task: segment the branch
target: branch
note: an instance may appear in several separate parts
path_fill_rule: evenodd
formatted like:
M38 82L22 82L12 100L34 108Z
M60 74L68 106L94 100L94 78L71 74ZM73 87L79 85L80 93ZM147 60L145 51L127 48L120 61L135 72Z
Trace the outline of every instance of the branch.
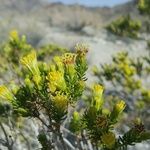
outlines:
M0 121L0 126L4 134L6 141L6 147L9 149L7 150L12 150L12 148L9 142L9 139L5 129L2 123Z

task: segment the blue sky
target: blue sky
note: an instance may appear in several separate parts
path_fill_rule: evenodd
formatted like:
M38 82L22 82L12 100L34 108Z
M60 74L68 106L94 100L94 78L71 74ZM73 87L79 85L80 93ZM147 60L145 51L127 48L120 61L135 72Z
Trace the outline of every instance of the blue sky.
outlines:
M73 4L71 3L79 2L81 4L89 6L113 6L119 4L124 3L128 1L132 1L130 0L50 0L48 1L58 2L62 2L66 4Z

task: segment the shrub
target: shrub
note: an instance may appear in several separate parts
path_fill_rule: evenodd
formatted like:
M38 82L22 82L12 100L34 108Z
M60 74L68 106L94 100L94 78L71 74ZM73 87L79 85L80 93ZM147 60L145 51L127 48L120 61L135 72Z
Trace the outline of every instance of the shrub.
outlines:
M110 85L107 89L106 95L106 99L110 100L110 104L112 104L112 99L118 99L122 98L126 100L127 104L128 110L134 110L134 115L141 114L143 115L143 119L149 124L149 122L146 118L150 115L149 114L147 110L149 108L150 96L150 87L146 85L145 84L145 80L149 78L149 75L150 71L149 66L150 62L149 55L147 55L144 57L139 57L135 58L128 56L130 55L126 52L121 52L112 57L112 62L108 64L103 64L101 65L101 69L96 68L95 67L93 71L95 75L99 80L99 83L104 85ZM133 115L129 115L128 117L132 116ZM112 97L109 96L111 95Z
M85 87L85 82L87 79L85 76L86 70L88 69L86 55L88 48L83 45L77 45L75 49L77 53L65 53L60 56L55 56L50 65L44 62L39 62L37 59L37 53L33 50L19 60L23 67L24 72L23 76L19 75L21 79L19 84L14 84L13 88L5 85L0 85L0 96L2 101L10 104L13 109L13 114L17 117L28 117L37 119L43 124L43 131L39 133L38 139L43 147L42 149L53 149L57 148L66 150L67 149L77 149L75 148L84 149L90 145L94 150L99 148L107 150L108 149L127 149L128 145L131 145L150 139L150 132L145 129L141 120L136 120L133 126L127 132L122 135L118 136L115 132L116 123L120 122L120 117L126 106L125 102L123 100L119 100L112 105L109 110L104 104L105 102L103 95L104 88L99 84L94 84L90 91L90 95L88 96L89 104L81 112L76 110L75 107L83 94ZM75 138L77 144L73 144L68 137L64 133L67 132L72 134ZM69 126L69 123L65 124L65 121L69 119L69 116L72 116L70 122L70 131L65 127ZM130 68L124 71L131 75L135 72ZM6 137L6 142L3 140L5 146L11 149ZM3 121L0 125L3 129ZM73 113L70 112L71 108L73 109Z
M128 14L127 16L123 16L114 21L109 25L105 28L109 31L117 35L122 36L126 36L132 38L137 38L138 36L139 31L141 27L141 23L138 21L132 20L130 16Z
M2 76L3 78L4 73L7 77L6 73L10 72L13 74L17 72L19 74L23 73L18 70L19 60L21 56L25 55L31 51L35 49L34 47L27 43L26 37L25 35L21 36L20 36L16 30L12 30L9 35L9 36L8 40L4 43L0 45L0 76ZM51 59L55 54L61 54L68 51L68 49L67 48L63 48L57 45L51 44L37 48L37 55L38 59L42 61L43 60Z
M143 14L150 15L150 1L148 0L139 0L138 4L138 8L141 14Z
M139 0L137 6L139 11L141 15L147 16L147 18L145 22L144 23L144 24L146 28L146 32L149 32L150 30L150 20L149 22L150 18L150 1L148 0Z

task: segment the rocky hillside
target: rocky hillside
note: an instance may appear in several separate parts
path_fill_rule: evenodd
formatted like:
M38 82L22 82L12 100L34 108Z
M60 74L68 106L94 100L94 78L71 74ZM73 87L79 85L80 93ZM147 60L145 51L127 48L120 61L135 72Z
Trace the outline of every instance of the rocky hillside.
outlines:
M47 0L9 0L3 1L5 0L0 0L0 40L3 41L6 37L8 33L10 30L15 28L19 30L21 34L25 34L29 37L32 44L37 45L39 41L43 38L44 34L47 34L47 28L56 27L62 29L74 31L79 31L83 29L83 27L88 26L92 27L95 29L99 29L105 26L113 20L119 16L125 14L129 13L135 18L139 18L139 15L137 10L136 5L134 0L125 4L119 5L112 8L104 7L103 8L95 7L93 8L76 5L73 5L67 6L60 3L55 3L51 4L47 2L45 1Z

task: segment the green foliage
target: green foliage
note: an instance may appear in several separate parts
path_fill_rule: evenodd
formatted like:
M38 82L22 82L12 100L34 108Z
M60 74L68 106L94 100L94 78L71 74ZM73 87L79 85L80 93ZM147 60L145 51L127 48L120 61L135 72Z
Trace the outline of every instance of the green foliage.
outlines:
M149 32L150 30L150 20L149 22L150 18L150 1L148 0L139 0L137 6L139 11L141 15L147 16L147 18L143 25L146 27L146 32Z
M19 63L18 59L19 60L21 56L21 55L26 54L32 50L33 49L30 45L26 43L26 38L25 36L19 37L18 32L15 30L14 30L10 32L10 34L8 42L3 45L2 50L4 50L0 52L2 52L2 56L3 56L11 63L18 65Z
M0 116L6 117L5 116L9 115L10 111L11 111L11 107L8 103L4 103L0 102Z
M138 4L138 8L141 14L143 14L150 15L150 1L148 0L139 0Z
M68 147L79 148L80 150L81 142L85 143L85 137L90 139L91 144L93 148L112 149L126 149L128 145L132 145L139 142L150 139L149 133L141 122L136 123L128 132L119 137L118 138L115 132L116 128L116 124L120 122L121 115L127 105L122 99L115 102L109 107L107 107L107 99L103 97L104 87L95 83L88 96L89 103L83 108L81 113L75 109L85 90L86 79L85 74L88 68L86 57L88 50L87 46L83 44L78 44L75 48L75 53L68 52L54 57L50 63L46 63L37 59L43 59L44 57L38 57L38 53L26 43L22 44L19 40L18 35L15 31L13 34L13 40L15 47L23 46L23 52L15 54L18 58L22 54L21 59L16 61L10 59L11 62L17 66L20 62L23 67L19 67L22 74L18 74L19 82L13 83L9 85L0 85L0 97L2 101L10 104L10 108L12 107L12 115L18 118L23 117L27 117L34 118L41 122L43 131L39 133L38 137L37 137L42 146L42 150L53 149L58 144L60 149L68 150ZM141 84L134 77L136 71L143 67L139 61L138 65L129 59L127 53L120 53L118 56L113 58L114 64L114 68L109 68L110 66L103 67L104 69L101 75L107 76L108 81L113 81L121 83L124 87L129 87L130 84L130 89L125 89L130 93L135 90L141 88ZM64 133L66 131L70 133L71 132L75 138L77 145L73 145L67 138ZM143 97L147 98L150 94L143 90ZM9 107L4 107L0 105L1 110L8 110ZM70 119L71 116L70 124L64 122ZM4 118L4 113L0 111L2 117ZM70 130L66 129L69 125ZM118 69L118 74L116 73L116 69ZM136 83L131 86L132 82ZM29 54L25 54L28 50ZM73 113L69 110L73 109ZM98 76L100 74L96 72Z
M47 127L55 133L61 135L60 130L60 126L67 116L68 110L69 105L71 105L76 102L81 95L84 89L85 76L85 71L87 70L87 66L85 58L87 50L87 48L82 45L80 47L79 44L76 48L77 53L66 53L61 56L54 57L52 64L50 66L46 65L45 70L41 67L39 67L35 51L31 51L27 56L22 57L20 61L26 70L24 77L25 77L23 82L22 80L22 84L18 86L17 91L13 93L5 86L0 86L0 96L5 99L11 103L13 107L14 113L20 116L26 117L30 116L31 117L37 118L41 121L40 114L41 109L49 119L49 123L48 123Z
M150 105L150 89L149 85L145 85L145 80L149 78L149 73L150 75L149 68L150 63L149 58L149 54L144 56L145 57L138 57L136 58L130 57L128 53L124 52L121 52L112 57L112 62L110 63L101 65L100 71L97 67L93 68L93 71L96 77L98 77L100 84L106 85L110 86L107 88L105 97L108 101L109 105L112 105L114 100L122 98L126 100L128 109L130 110L132 109L137 116L137 114L141 115L144 114L143 119L147 122L149 122L147 118L149 115L147 111ZM128 118L129 118L133 115L128 114Z
M83 126L80 114L79 114L76 110L73 114L70 124L69 129L74 133L79 134Z
M42 146L41 150L49 150L50 147L48 146L50 146L49 143L49 142L45 133L40 133L38 136L38 140L41 144Z
M117 137L117 136L114 131L116 124L119 122L121 113L123 112L126 106L125 102L121 100L115 103L113 107L109 109L109 110L105 107L102 95L103 91L103 89L100 85L96 84L93 88L90 97L89 97L91 100L90 104L82 116L79 116L77 112L74 113L71 123L72 131L73 131L78 134L79 134L79 130L85 130L87 135L90 139L92 143L95 147L99 146L103 149L107 149L116 150L116 149L121 150L126 150L129 145L133 145L137 143L139 143L145 140L150 138L150 133L145 130L144 126L141 122L140 120L134 122L134 127L133 127L128 131L121 136ZM98 93L102 93L100 94L102 96L98 97L96 97L100 95Z
M22 71L19 71L18 66L20 63L19 61L21 56L28 54L30 52L35 49L35 48L31 46L31 45L27 43L26 36L20 36L16 30L12 30L9 35L9 40L4 43L0 45L0 74L1 76L9 71L9 72L11 71L12 73L17 72L17 73L20 77L21 73L23 75ZM37 56L38 60L42 61L43 60L47 61L47 59L52 59L52 55L53 56L56 54L63 54L63 53L68 51L68 49L60 47L56 45L50 44L51 45L46 45L41 47L37 49Z
M141 25L140 21L132 20L132 19L128 14L127 16L123 16L114 21L109 25L105 28L109 31L117 35L122 36L133 38L137 38L138 36L139 30L140 32Z
M134 126L135 127L133 127L121 137L119 137L117 145L119 149L127 150L127 146L130 145L132 146L133 145L136 143L139 143L143 141L144 140L146 140L150 138L150 132L146 132L144 128L144 125L141 123L135 123Z
M59 53L57 54L61 53L60 54L70 51L68 49L60 47L56 45L50 44L51 45L42 46L38 51L37 56L38 60L44 60L47 55L47 57L54 56L54 54L55 54Z

